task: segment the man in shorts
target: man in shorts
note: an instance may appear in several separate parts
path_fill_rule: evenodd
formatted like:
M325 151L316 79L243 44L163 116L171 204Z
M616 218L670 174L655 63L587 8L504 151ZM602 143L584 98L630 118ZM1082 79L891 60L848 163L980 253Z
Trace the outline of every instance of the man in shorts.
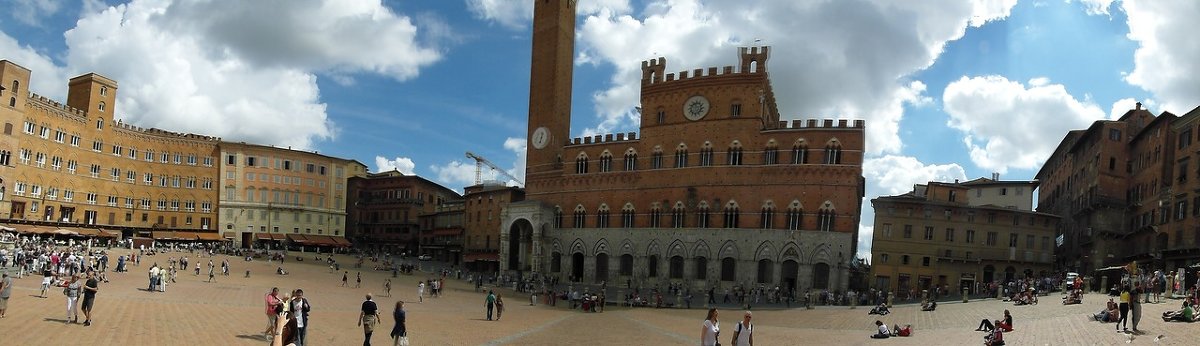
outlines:
M96 293L98 292L98 280L93 272L89 272L87 275L87 279L83 287L83 299L81 307L85 317L84 327L91 325L92 308Z
M41 293L39 297L46 298L46 293L52 284L54 276L52 271L47 267L43 272L43 279L41 289Z
M274 333L278 316L278 312L275 307L281 303L281 301L278 297L278 287L272 288L271 292L264 297L266 310L265 310L268 320L268 324L267 328L263 333L267 335L274 335Z

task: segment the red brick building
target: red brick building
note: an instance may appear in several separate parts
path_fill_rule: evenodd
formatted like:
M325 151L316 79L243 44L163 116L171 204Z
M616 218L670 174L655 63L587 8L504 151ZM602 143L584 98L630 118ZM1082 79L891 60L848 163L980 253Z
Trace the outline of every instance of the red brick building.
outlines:
M863 190L862 172L864 121L830 120L781 121L768 73L769 46L738 49L739 65L667 73L666 58L647 61L642 64L641 131L569 139L575 7L571 1L536 2L534 20L526 188L526 201L512 204L503 212L499 247L501 270L528 271L584 282L620 281L679 282L696 287L742 284L778 285L782 287L845 289L848 281L846 265L854 256Z
M492 272L500 270L500 230L502 226L501 211L511 203L523 201L525 197L525 191L521 188L487 183L466 187L464 204L465 252L464 259L467 269L475 271Z
M459 200L463 198L457 192L421 177L414 175L406 175L397 171L368 174L364 177L350 177L348 184L347 236L357 247L396 254L405 253L413 256L420 249L419 236L421 215L436 214L438 206L448 201Z

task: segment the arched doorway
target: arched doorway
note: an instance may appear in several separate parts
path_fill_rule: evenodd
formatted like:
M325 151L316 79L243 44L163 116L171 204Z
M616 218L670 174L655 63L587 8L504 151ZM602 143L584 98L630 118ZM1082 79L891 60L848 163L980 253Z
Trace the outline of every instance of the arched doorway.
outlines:
M602 253L597 255L596 254L595 273L595 279L597 282L604 281L608 281L608 273L609 269L608 256L607 254Z
M721 281L737 281L736 272L736 261L731 257L726 257L722 259L721 266Z
M1015 279L1016 271L1016 270L1013 266L1008 266L1005 270L1004 283L1011 282Z
M829 281L829 265L824 263L816 263L813 268L813 289L828 289Z
M982 282L984 284L990 284L995 281L995 270L994 266L990 265L986 265L983 269L983 273Z
M582 281L584 270L584 257L583 253L577 252L572 255L572 266L571 277L573 281Z
M650 255L647 259L647 277L658 277L657 269L658 271L658 259L657 255Z
M531 243L533 226L527 219L517 219L510 227L508 237L508 270L528 270L532 262L530 259L532 254Z
M555 273L559 273L561 270L561 253L557 252L553 252L551 256L550 272Z
M763 259L758 262L758 268L757 283L773 283L773 262L768 259Z
M783 287L787 293L796 288L796 283L798 275L798 263L793 260L786 260L782 263L781 276Z
M633 276L633 256L629 254L625 254L620 257L620 262L619 271L621 276Z

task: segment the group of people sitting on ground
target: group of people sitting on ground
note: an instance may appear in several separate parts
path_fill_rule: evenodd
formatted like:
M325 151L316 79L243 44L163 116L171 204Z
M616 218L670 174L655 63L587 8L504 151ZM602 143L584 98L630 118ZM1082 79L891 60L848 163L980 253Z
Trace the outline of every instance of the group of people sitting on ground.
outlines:
M878 329L877 333L870 336L870 338L879 339L885 339L891 337L906 337L911 336L913 332L911 324L906 325L902 328L896 323L891 330L882 322L878 320L874 322Z
M281 267L277 267L276 274L279 275L288 275L288 272L286 271Z
M935 311L937 304L933 299L922 304L922 311Z
M1078 289L1074 289L1069 292L1067 296L1063 298L1063 304L1066 305L1078 304L1082 304L1082 292Z
M1110 298L1107 304L1105 309L1093 315L1093 318L1098 321L1106 323L1119 321L1119 312L1118 305Z
M1039 302L1036 294L1032 287L1028 289L1028 290L1022 293L1018 293L1013 299L1014 305L1035 305Z
M1186 300L1182 304L1182 309L1177 311L1168 311L1163 313L1162 317L1165 322L1186 322L1190 323L1195 321L1195 312L1190 302Z
M877 314L882 316L890 313L890 311L885 303L881 302L878 306L874 307L868 314L868 315Z

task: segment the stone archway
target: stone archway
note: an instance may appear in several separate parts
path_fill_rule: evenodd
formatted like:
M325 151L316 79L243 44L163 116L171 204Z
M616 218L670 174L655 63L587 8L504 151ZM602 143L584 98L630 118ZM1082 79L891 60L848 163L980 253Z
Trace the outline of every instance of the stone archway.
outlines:
M582 279L584 272L584 254L580 252L576 252L572 254L572 264L571 277L573 281L578 281Z
M523 218L515 220L509 227L508 238L508 262L507 270L529 270L533 262L532 258L533 254L532 244L533 226L529 220Z

